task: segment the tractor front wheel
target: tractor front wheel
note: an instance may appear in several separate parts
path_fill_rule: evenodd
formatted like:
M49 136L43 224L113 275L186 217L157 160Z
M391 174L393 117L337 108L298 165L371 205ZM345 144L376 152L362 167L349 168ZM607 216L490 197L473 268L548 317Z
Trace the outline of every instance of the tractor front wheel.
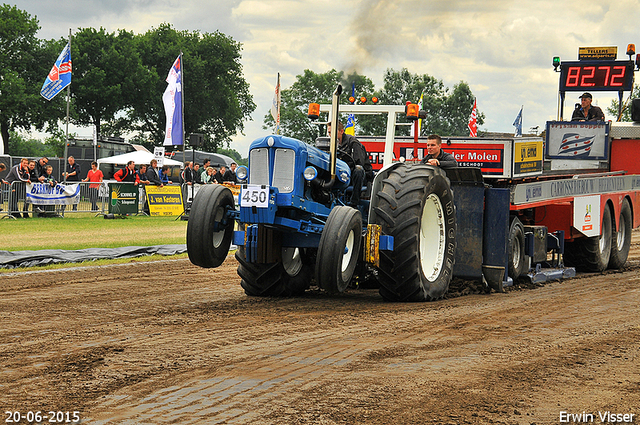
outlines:
M186 240L189 259L195 265L206 268L214 268L220 266L226 259L232 239L235 220L228 217L227 211L234 209L235 205L233 195L228 188L218 185L205 185L199 190L193 202L189 217Z
M316 264L316 280L319 287L331 293L341 293L345 291L353 276L359 258L362 236L362 219L359 210L345 206L336 206L331 212L327 220L319 242Z
M244 246L238 246L235 256L239 263L237 271L242 280L241 285L247 295L252 296L261 296L284 297L298 295L302 293L310 286L313 270L304 248L282 248L281 261L274 263L251 263L246 261L246 255Z

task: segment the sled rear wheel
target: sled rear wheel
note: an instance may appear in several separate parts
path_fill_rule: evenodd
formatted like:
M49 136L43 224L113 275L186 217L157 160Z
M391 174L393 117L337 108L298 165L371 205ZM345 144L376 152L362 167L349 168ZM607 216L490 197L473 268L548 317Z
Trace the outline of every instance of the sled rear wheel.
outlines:
M380 294L388 301L422 301L439 299L447 292L452 275L456 242L456 222L453 196L448 179L441 169L425 165L404 164L391 171L382 184L382 190L377 193L377 205L375 209L376 222L382 226L383 234L394 236L394 251L381 251L378 279L380 284Z
M601 236L580 238L572 242L565 244L565 251L564 258L567 265L576 267L577 270L588 272L601 272L605 270L609 262L611 252L612 232L612 226L610 208L605 206L602 217L601 232Z
M514 280L524 273L525 269L525 242L524 227L521 222L517 217L514 217L510 226L509 240L508 245L508 253L509 257L508 264L508 275Z
M618 229L612 233L611 252L609 262L609 268L619 269L623 267L626 262L629 252L631 243L632 223L632 214L629 201L625 198L621 206Z

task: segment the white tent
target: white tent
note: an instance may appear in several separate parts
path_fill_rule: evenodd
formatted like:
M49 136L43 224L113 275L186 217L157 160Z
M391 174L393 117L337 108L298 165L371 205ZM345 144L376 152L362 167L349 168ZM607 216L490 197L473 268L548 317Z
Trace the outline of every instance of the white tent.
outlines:
M124 154L103 158L97 159L98 167L101 164L109 164L126 165L130 161L134 161L137 167L142 164L149 164L151 160L155 158L154 154L148 151L137 151ZM163 160L164 165L175 166L179 166L182 168L183 164L182 162L173 160L165 157Z

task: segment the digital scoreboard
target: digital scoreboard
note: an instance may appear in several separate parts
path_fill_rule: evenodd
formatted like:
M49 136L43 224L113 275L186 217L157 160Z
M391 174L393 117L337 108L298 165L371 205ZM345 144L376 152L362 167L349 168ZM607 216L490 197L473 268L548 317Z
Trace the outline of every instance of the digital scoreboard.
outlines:
M633 89L634 65L633 61L598 60L594 61L561 62L560 91L629 91Z

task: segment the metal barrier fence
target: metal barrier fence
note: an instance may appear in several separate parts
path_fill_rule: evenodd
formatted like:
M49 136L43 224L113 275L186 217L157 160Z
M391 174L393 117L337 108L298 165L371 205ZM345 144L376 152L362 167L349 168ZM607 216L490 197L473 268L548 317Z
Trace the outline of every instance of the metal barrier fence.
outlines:
M71 213L84 213L107 214L110 199L109 186L110 181L103 181L98 188L94 188L97 183L85 182L76 182L67 184L78 184L80 188L79 202L72 205L57 205L53 203L45 205L37 205L27 202L26 183L22 182L14 182L9 185L0 183L0 218L10 218L60 216ZM144 185L139 185L139 201L136 213L142 213L144 208L145 198Z

